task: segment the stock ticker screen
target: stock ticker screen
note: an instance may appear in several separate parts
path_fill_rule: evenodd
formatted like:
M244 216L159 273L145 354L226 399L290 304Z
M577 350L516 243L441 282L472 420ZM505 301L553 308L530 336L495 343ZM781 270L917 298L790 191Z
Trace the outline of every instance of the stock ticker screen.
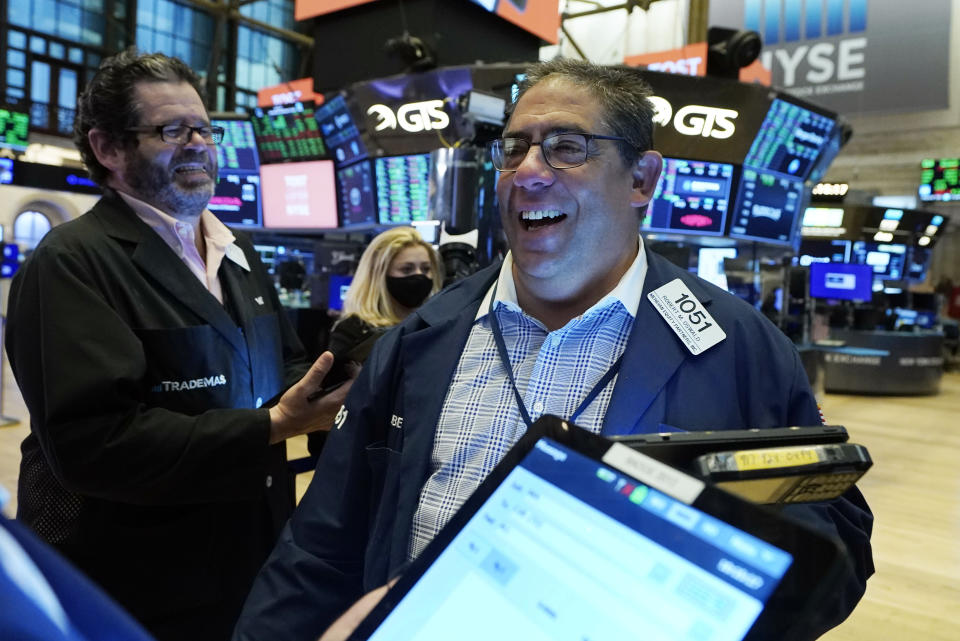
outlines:
M884 280L901 280L904 276L904 271L907 265L907 257L908 249L906 245L900 244L890 244L861 241L853 242L851 262L857 264L870 266L873 270L874 278Z
M789 244L804 200L803 195L804 184L801 180L791 179L777 174L755 170L744 166L735 208L731 217L729 235L735 238L764 241L780 244Z
M315 117L314 101L305 101L284 105L280 105L267 109L258 107L253 110L251 118L261 163L291 162L324 159L328 157L327 149L323 141L319 125Z
M921 161L921 177L918 194L922 201L949 201L960 200L960 158L950 159L925 159Z
M18 112L3 108L0 108L0 147L6 148L10 148L21 151L26 149L28 144L29 126L29 114L24 112Z
M246 116L211 118L211 124L225 128L224 140L217 146L219 176L214 195L207 208L226 224L239 227L256 228L262 226L262 204L260 180L260 165L251 120Z
M644 216L641 227L646 230L722 236L729 206L735 168L730 164L670 158L664 158L664 167L653 198Z
M412 155L376 158L375 168L378 218L379 224L406 223L428 219L428 204L430 163L429 154Z
M806 179L822 151L829 141L835 125L833 119L778 98L773 101L744 161L744 165L755 169L778 173L801 180Z
M373 170L369 161L365 160L337 170L338 200L340 216L340 227L348 227L372 225L377 223L377 209L376 188Z

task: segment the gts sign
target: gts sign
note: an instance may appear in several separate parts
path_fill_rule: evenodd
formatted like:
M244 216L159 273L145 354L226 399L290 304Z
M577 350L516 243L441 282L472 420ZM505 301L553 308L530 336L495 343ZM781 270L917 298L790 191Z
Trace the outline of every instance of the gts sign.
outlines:
M649 99L654 107L653 122L665 127L672 125L677 132L683 135L709 137L722 140L729 138L735 133L735 126L733 120L737 118L739 114L737 110L693 104L682 107L673 114L673 106L664 98L652 95Z
M382 104L372 105L367 111L367 115L377 116L378 122L374 131L381 131L387 129L396 129L398 125L403 130L412 133L446 128L449 124L449 117L443 110L444 100L430 100L402 105L395 114L391 108Z

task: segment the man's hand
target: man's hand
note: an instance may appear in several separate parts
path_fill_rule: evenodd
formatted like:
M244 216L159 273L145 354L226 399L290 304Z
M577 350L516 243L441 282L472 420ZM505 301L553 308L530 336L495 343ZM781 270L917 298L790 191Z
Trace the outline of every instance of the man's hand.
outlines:
M357 601L326 630L319 641L346 641L359 624L371 611L397 580L395 578L386 584L367 593Z
M290 437L319 430L329 430L359 370L355 367L350 372L350 377L346 382L330 392L312 401L308 400L321 386L324 378L333 366L334 358L332 353L328 351L320 355L303 378L284 393L276 405L270 408L270 440L271 444L280 442Z

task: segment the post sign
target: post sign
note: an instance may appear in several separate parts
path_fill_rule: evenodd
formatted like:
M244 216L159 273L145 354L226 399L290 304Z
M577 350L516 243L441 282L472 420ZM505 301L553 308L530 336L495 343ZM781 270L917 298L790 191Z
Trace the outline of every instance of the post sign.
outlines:
M760 33L764 44L760 60L772 72L772 85L791 94L840 113L880 113L943 109L948 107L951 13L951 0L925 0L921 3L893 0L726 0L710 4L708 21L711 25L754 30Z

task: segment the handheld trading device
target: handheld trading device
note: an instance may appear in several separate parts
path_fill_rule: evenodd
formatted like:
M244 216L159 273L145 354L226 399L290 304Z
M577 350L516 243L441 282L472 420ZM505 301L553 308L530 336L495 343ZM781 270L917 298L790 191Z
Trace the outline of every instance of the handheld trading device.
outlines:
M560 639L709 639L718 641L793 639L808 616L828 595L830 582L846 559L839 544L801 525L723 491L619 443L597 436L550 415L535 422L354 632L350 639Z
M796 503L829 500L844 494L871 466L872 461L865 447L847 443L848 433L843 426L812 426L763 429L729 430L631 435L611 437L616 441L668 464L684 469L729 491L757 503Z

